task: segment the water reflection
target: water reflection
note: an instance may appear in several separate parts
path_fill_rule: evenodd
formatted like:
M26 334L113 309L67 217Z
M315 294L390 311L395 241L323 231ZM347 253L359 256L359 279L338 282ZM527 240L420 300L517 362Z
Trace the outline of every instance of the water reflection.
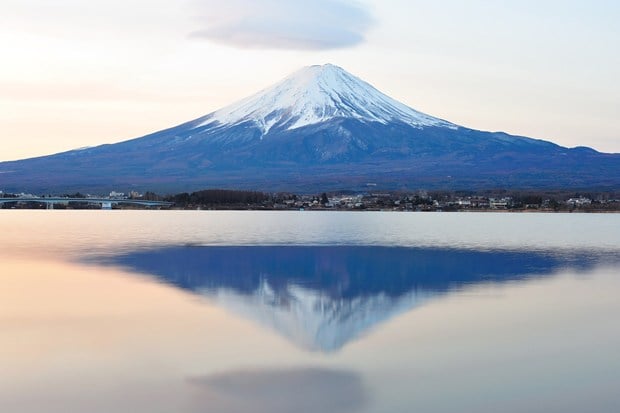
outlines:
M488 251L416 248L348 246L250 246L216 247L175 246L127 253L99 260L107 265L119 265L136 272L149 274L168 284L208 297L224 307L273 329L304 349L327 352L337 350L366 331L397 314L410 310L430 299L466 285L488 282L506 282L546 276L568 267L578 270L585 270L595 265L598 259L588 254L553 255L540 252L508 251Z
M218 413L246 412L267 413L287 413L292 412L305 413L324 412L343 413L360 411L365 402L366 397L360 376L355 372L320 368L293 368L283 369L238 370L215 374L190 380L193 390L192 411Z

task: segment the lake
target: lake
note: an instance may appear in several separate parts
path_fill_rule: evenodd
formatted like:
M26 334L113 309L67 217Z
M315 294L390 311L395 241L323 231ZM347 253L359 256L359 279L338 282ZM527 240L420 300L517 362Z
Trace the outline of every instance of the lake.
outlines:
M178 211L50 211L0 210L0 411L16 413L47 412L194 412L503 412L620 412L620 214L605 214Z

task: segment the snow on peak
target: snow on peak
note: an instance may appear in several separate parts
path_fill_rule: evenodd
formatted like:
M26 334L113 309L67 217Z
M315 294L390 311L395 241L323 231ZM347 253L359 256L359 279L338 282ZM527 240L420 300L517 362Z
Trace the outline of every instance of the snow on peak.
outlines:
M454 124L419 112L385 95L369 84L333 64L324 64L305 67L290 75L278 83L251 96L219 110L203 118L198 127L212 124L233 125L251 121L258 125L266 135L273 126L289 130L326 121L340 117L357 119L366 122L377 122L385 124L397 121L417 127L438 126L454 128Z

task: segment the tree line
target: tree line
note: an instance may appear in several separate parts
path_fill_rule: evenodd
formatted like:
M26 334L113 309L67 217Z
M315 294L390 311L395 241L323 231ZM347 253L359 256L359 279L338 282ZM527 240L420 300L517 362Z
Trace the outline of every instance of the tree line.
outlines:
M259 204L270 200L270 195L256 191L231 190L219 189L210 189L189 193L181 193L169 196L163 197L164 201L172 202L177 206L181 207L194 206L238 205Z

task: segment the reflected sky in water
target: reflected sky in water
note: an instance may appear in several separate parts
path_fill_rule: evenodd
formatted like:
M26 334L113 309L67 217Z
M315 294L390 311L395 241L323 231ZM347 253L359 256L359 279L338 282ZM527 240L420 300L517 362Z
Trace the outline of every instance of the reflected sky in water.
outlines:
M317 411L375 413L409 411L433 412L620 412L620 332L616 315L620 313L620 221L616 215L518 214L245 213L241 212L121 211L0 211L0 370L0 411L26 413L88 412L93 413L201 413Z

